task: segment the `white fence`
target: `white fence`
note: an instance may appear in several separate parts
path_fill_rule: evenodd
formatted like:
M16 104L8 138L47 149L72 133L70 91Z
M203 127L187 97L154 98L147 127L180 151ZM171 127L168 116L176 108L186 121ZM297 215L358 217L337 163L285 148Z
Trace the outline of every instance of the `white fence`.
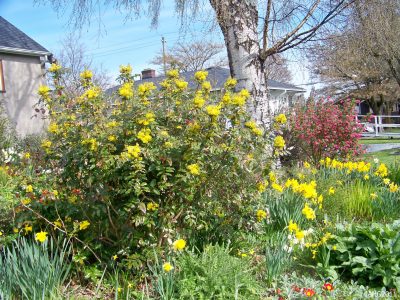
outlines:
M356 117L359 122L364 125L364 130L362 135L366 137L371 136L379 137L377 136L396 137L400 137L400 115L383 115L373 116L357 115Z

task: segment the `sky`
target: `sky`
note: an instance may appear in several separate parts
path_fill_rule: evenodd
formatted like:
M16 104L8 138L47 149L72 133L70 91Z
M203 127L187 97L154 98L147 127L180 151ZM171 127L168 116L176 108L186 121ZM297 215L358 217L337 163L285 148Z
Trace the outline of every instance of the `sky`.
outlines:
M203 14L190 22L190 26L182 30L180 21L174 10L174 1L167 0L161 8L159 23L156 29L151 29L151 19L143 15L140 19L127 19L125 13L118 11L111 6L107 7L101 5L95 17L91 19L90 25L84 25L81 31L76 30L69 24L70 18L70 13L68 9L64 12L57 14L49 4L42 0L0 0L0 15L19 29L57 56L63 48L61 42L72 32L76 35L80 34L79 42L84 44L88 60L92 60L95 66L107 72L111 78L117 78L119 66L129 64L133 67L135 74L146 68L156 68L149 63L162 49L161 37L165 37L167 50L179 41L186 42L193 40L211 40L223 43L223 38L218 28L211 30L209 25L210 17L206 21L204 17L211 8L202 7ZM293 83L308 89L308 73L304 65L299 62L292 62L290 66L293 76Z

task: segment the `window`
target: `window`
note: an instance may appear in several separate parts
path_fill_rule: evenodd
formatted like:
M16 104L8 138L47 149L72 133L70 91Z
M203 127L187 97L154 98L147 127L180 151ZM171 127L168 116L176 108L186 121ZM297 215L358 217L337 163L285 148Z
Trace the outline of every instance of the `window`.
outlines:
M4 80L3 67L2 60L0 60L0 92L5 92L5 85Z

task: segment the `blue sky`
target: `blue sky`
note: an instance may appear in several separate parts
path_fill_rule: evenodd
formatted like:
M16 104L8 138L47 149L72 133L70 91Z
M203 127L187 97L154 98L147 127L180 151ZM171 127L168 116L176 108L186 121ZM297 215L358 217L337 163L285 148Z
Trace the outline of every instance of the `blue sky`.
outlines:
M205 25L201 17L191 22L191 26L183 33L180 29L180 22L174 11L174 1L168 0L162 7L159 22L157 29L150 29L150 19L145 17L139 19L127 20L126 15L110 7L101 7L100 20L93 18L90 25L82 28L80 41L84 43L86 52L96 66L102 66L114 79L118 73L119 65L130 63L136 72L149 67L155 67L150 64L151 59L161 50L161 37L164 36L167 42L167 47L171 47L178 41L190 41L195 37L200 40L209 39L223 43L223 38L218 29L211 31ZM69 17L69 11L58 14L47 4L37 3L33 0L0 0L0 15L35 40L54 54L60 53L61 47L61 42L73 29L68 25ZM295 84L305 84L308 80L308 75L304 67L294 62L291 66ZM203 10L207 11L207 6Z

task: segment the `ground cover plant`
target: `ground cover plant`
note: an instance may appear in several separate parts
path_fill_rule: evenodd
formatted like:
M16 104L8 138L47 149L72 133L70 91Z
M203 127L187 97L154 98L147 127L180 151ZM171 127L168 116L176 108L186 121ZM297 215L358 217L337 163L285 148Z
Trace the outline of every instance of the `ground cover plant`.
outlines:
M350 122L350 109L334 107L335 117L345 122L350 144L343 140L335 150L309 152L309 161L299 161L289 168L279 167L278 157L289 155L283 133L291 130L284 113L276 116L270 129L262 128L246 113L246 104L250 99L247 90L235 91L236 80L229 78L221 95L213 94L205 70L195 74L196 90L190 92L177 71L169 71L158 92L153 84L134 85L130 66L121 66L120 89L110 96L92 83L92 73L86 69L81 75L82 95L68 98L58 84L63 73L62 66L52 65L50 69L54 83L51 89L43 85L39 91L43 103L50 111L48 134L39 142L33 137L4 150L0 172L0 208L3 213L0 228L1 263L6 266L0 279L0 292L9 297L45 298L160 299L288 299L322 298L331 299L374 297L380 293L386 297L396 297L398 285L398 222L400 210L398 167L375 160L364 161L354 156L358 151L358 125ZM33 279L43 268L27 268L21 263L9 264L20 260L18 255L37 257L40 265L52 270L55 280L45 288L39 284L27 295L29 283L38 283ZM62 239L68 240L68 246L53 242Z

